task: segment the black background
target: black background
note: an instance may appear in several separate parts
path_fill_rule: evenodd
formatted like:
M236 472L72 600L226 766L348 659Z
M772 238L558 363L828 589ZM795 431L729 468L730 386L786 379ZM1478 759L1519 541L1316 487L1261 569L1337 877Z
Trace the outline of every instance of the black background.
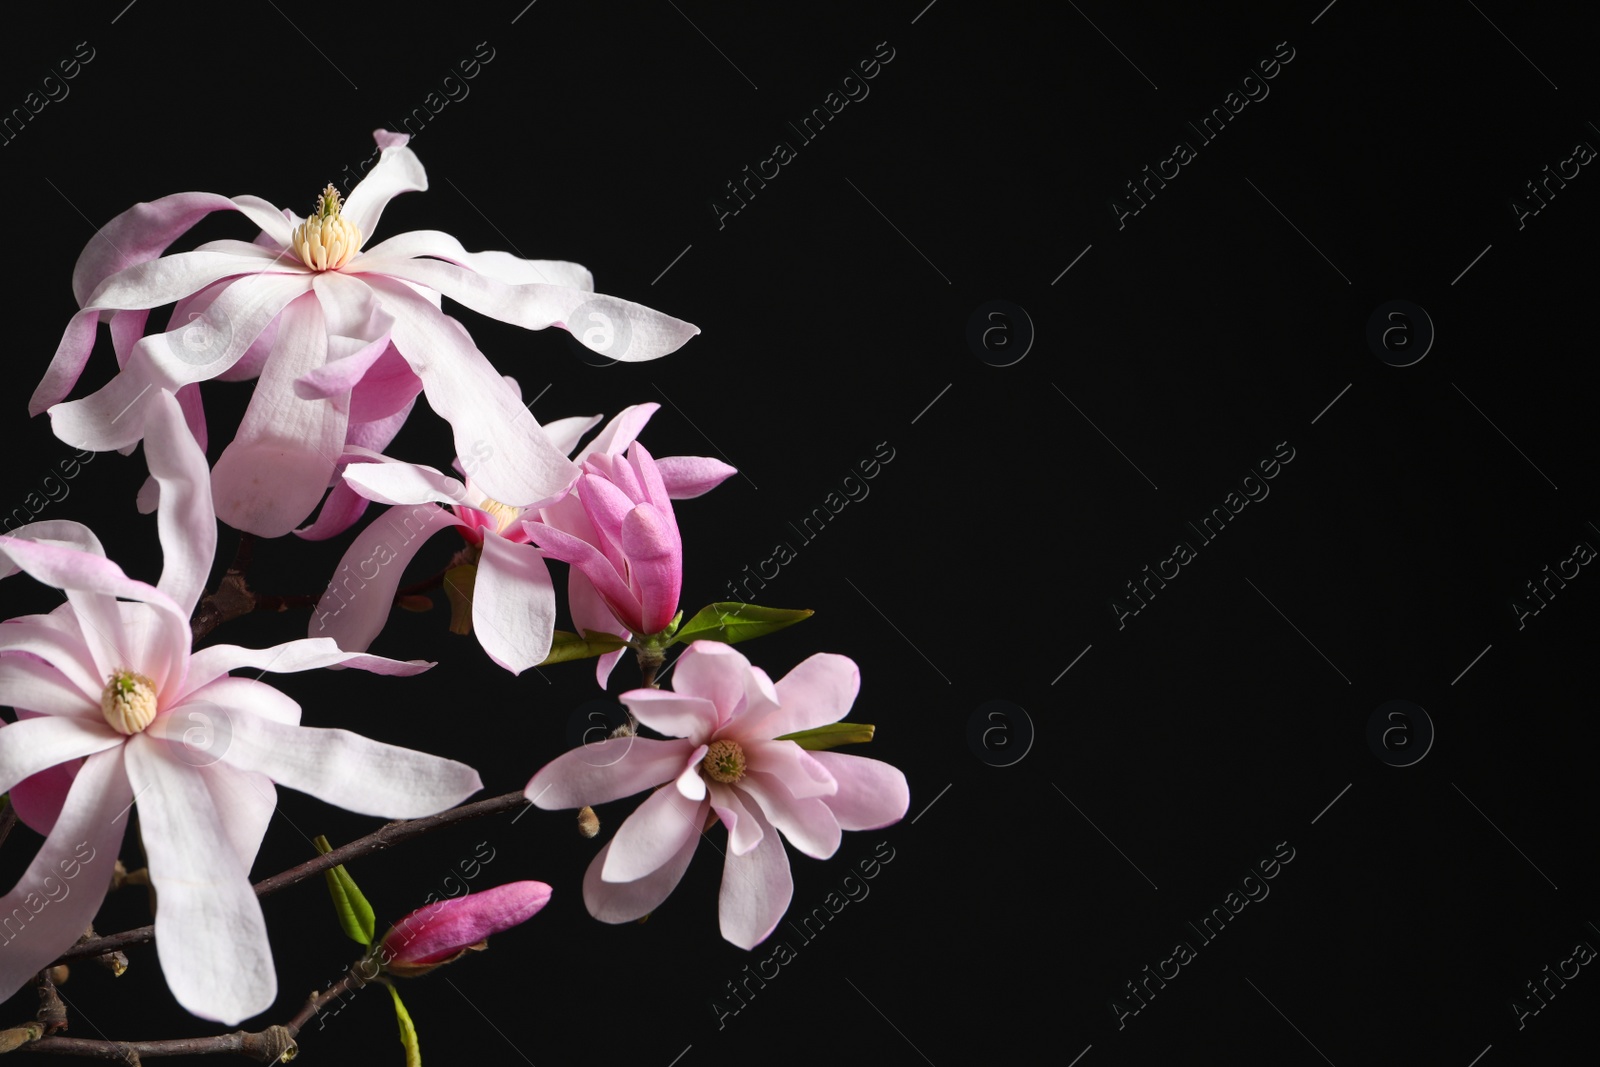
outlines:
M95 58L4 147L9 398L0 504L23 505L71 451L24 407L71 313L71 266L94 229L133 203L184 190L255 194L299 211L486 42L494 58L412 140L432 188L394 201L375 236L437 227L466 244L589 265L600 289L696 322L704 333L662 361L597 368L556 331L532 334L460 311L482 350L520 381L540 420L662 403L643 438L655 455L722 455L743 474L680 508L691 612L787 541L797 554L757 599L818 612L808 623L740 647L776 678L816 650L853 656L864 678L853 719L878 724L870 754L906 770L909 818L883 832L850 834L829 863L794 853L794 917L818 907L875 848L894 857L812 942L785 931L749 954L717 935L718 853L704 844L683 883L645 925L605 926L586 915L579 880L593 850L562 812L488 818L351 866L382 918L398 917L489 848L473 888L533 877L556 887L549 908L478 956L404 988L429 1063L995 1062L1353 1064L1592 1063L1598 977L1587 967L1520 1028L1511 1002L1582 940L1596 946L1592 567L1518 624L1522 585L1599 538L1592 450L1595 178L1586 166L1520 227L1511 201L1582 141L1597 146L1592 20L1500 3L1136 5L788 5L509 3L408 9L271 2L230 9L149 1L37 9L9 23L0 108L10 111L85 40ZM440 662L416 680L330 672L269 678L305 706L305 718L472 762L493 794L515 789L562 749L595 688L588 664L510 676L445 627L445 609L396 617L373 651ZM137 1039L218 1032L176 1008L145 945L123 978L74 965L72 1036ZM266 899L280 999L251 1029L287 1018L353 956L313 880ZM134 511L142 458L97 456L38 517L86 521L134 577L160 573L154 520ZM401 1063L387 996L371 988L301 1034L304 1062ZM255 876L310 857L309 834L347 841L378 825L284 789ZM319 592L350 537L259 543L251 580L262 591ZM1366 342L1368 316L1392 299L1424 307L1438 335L1421 363L1391 367ZM1368 717L1394 698L1425 707L1437 737L1420 763L1389 767L1367 743ZM997 298L1025 308L1036 335L1021 362L993 367L966 339L973 312ZM1212 944L1189 930L1282 841L1294 857ZM1283 442L1294 457L1212 544L1187 531ZM894 56L811 144L789 130L882 42ZM1188 129L1276 51L1294 56L1211 144ZM881 446L894 457L810 544L791 530ZM782 138L797 157L721 226L711 201ZM1139 613L1120 619L1112 603L1181 537L1199 552ZM1109 203L1182 140L1198 155L1122 226ZM421 404L390 454L445 467L449 431ZM711 1003L784 940L796 956L735 1015ZM235 620L210 639L262 646L305 634L303 614ZM1184 940L1198 953L1143 1009L1124 989ZM243 409L246 386L206 385L214 461ZM5 616L48 609L60 595L19 576L4 583ZM100 915L102 933L148 921L142 897L125 890ZM1026 710L994 721L987 745L968 742L971 718L994 699ZM1018 352L1027 330L1014 315L990 339L990 361ZM242 218L222 215L179 243L254 233ZM38 839L19 827L2 862L13 879ZM77 396L111 375L105 337ZM420 577L449 557L442 536L414 564ZM6 1025L32 1016L27 990L4 1008ZM601 809L608 835L635 801Z

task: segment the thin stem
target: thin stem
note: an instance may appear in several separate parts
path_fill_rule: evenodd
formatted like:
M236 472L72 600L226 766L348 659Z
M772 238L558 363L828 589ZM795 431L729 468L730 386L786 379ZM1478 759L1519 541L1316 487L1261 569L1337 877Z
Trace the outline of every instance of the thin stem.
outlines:
M390 822L372 833L255 884L254 888L257 896L264 896L310 877L332 867L373 853L444 827L478 817L510 810L527 803L524 793L518 790L423 818ZM65 952L54 962L66 962L150 942L154 939L154 926L144 926L80 943Z

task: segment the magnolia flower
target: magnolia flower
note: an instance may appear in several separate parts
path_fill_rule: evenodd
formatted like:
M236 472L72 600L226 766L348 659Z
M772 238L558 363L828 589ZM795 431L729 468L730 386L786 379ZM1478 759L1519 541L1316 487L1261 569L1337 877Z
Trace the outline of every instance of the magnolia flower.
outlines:
M470 590L472 631L494 662L517 675L544 660L551 648L556 612L555 591L541 551L529 543L545 532L540 520L573 523L592 531L581 505L574 501L538 511L507 505L487 495L478 479L482 456L461 456L462 482L433 468L367 454L345 468L344 481L362 498L394 506L373 519L347 550L310 623L310 635L331 637L347 650L366 650L386 623L401 575L422 544L435 534L452 526L463 538L477 570ZM624 409L575 458L575 462L597 469L629 446L659 405L651 403ZM698 496L734 472L717 460L693 457L663 459L660 480L670 496ZM611 631L618 628L588 579L575 567L569 579L569 600L575 624L582 628ZM564 455L600 420L596 417L561 419L545 429ZM608 654L606 672L621 652Z
M487 937L525 922L545 906L553 892L549 885L536 881L519 881L423 906L396 923L375 948L377 958L386 972L401 977L414 977L456 959L469 950L484 948Z
M898 769L877 760L825 751L808 751L781 736L838 722L852 705L859 688L859 671L849 658L832 654L813 655L775 684L731 646L699 640L675 664L672 691L639 688L619 697L641 724L676 740L618 737L564 753L535 774L524 791L532 803L544 809L591 806L657 787L592 861L583 882L585 902L594 917L613 924L634 921L659 906L681 879L704 828L719 819L729 832L719 907L721 933L728 941L748 950L770 935L788 907L794 886L780 833L801 852L822 860L834 855L843 830L877 829L902 819L910 803L906 779Z
M189 1012L232 1025L271 1006L277 984L262 910L247 876L275 807L275 782L356 812L390 818L418 817L446 809L482 787L476 771L460 763L377 742L346 731L300 727L300 705L263 682L227 673L236 668L290 672L341 664L384 674L412 675L432 665L343 652L331 640L295 640L262 651L222 644L191 652L189 619L211 565L216 535L205 462L169 392L156 392L149 403L144 447L160 489L159 531L165 558L161 580L153 587L124 575L85 526L64 521L34 523L0 539L0 578L21 571L65 592L68 601L50 614L25 616L0 625L0 703L16 707L19 720L0 728L0 790L10 790L20 816L48 839L1 905L0 1000L9 996L82 935L108 889L129 812L135 804L152 884L159 898L155 927L158 953L170 990Z
M652 403L625 409L578 459L585 472L567 497L540 510L537 521L523 522L524 533L551 558L569 563L569 608L578 631L617 632L623 638L662 631L676 614L682 581L682 543L670 500L700 497L736 472L730 465L705 457L668 457L656 462L635 437L659 406ZM621 649L600 657L596 679L603 688L620 653Z
M315 508L351 442L353 426L381 421L405 410L419 390L452 427L459 456L490 445L478 479L489 496L516 506L536 506L560 498L578 474L460 325L440 310L441 295L489 317L531 329L561 326L609 357L629 361L653 359L676 350L699 329L632 302L595 294L588 270L568 262L526 260L501 252L469 253L448 233L415 230L363 249L393 195L427 188L426 176L404 135L379 130L381 159L344 201L330 185L304 221L257 197L185 192L138 205L103 226L78 259L73 290L80 304L29 407L33 414L49 409L56 435L80 448L127 448L144 436L147 393L225 376L260 377L244 419L212 471L216 514L231 525L266 537L288 533ZM88 398L61 403L79 379L103 317L127 352L120 374ZM188 253L160 254L205 213L237 209L262 231L256 242L213 240ZM148 308L184 301L167 332L138 338Z

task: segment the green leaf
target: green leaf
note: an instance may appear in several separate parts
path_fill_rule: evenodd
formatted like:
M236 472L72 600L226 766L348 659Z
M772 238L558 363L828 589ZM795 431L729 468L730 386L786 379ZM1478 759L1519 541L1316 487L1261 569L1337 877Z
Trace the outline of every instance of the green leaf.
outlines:
M774 632L810 617L814 612L810 609L783 609L736 602L716 602L700 610L675 633L669 644L689 643L695 640L714 640L732 644Z
M623 638L607 633L589 630L582 637L572 632L555 630L553 636L550 653L538 666L544 666L567 661L597 657L624 647L628 644Z
M838 722L776 737L774 740L793 740L802 748L811 751L830 749L841 745L870 742L874 737L875 725L844 722Z
M396 988L390 984L388 988L393 1000L400 1031L400 1039L406 1053L406 1067L422 1067L418 1038L416 1030L407 1010L404 1005Z
M375 912L342 864L324 871L325 877L341 928L345 934L363 946L370 946L375 932ZM325 836L319 835L313 842L321 855L331 851L331 846Z

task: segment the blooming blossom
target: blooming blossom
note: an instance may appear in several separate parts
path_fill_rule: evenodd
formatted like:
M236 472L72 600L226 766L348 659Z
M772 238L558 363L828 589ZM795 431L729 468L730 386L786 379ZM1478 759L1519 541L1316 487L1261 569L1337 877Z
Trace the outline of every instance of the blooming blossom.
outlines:
M456 320L440 311L441 295L481 314L530 329L560 326L611 358L632 361L654 359L678 349L698 328L635 303L594 293L591 273L575 263L521 259L502 252L468 253L453 236L437 231L413 231L364 249L391 197L428 188L426 177L405 135L379 130L380 160L343 202L331 185L319 196L312 215L304 220L257 197L185 192L138 205L103 226L78 258L73 289L80 304L30 405L31 414L49 410L56 435L80 448L127 448L144 436L149 390L182 391L195 383L218 377L259 378L243 421L213 470L214 504L225 523L266 537L288 533L312 513L346 456L347 446L382 448L420 391L452 428L460 456L486 440L491 447L477 477L488 495L515 506L537 506L560 498L578 474ZM204 215L217 210L238 210L262 231L255 243L221 239L166 257L160 253ZM101 319L108 320L123 368L105 387L82 399L62 403L83 372ZM181 302L166 332L140 337L149 308Z
M595 805L656 787L593 860L584 879L584 899L592 915L611 924L634 921L657 907L678 884L709 821L720 820L729 832L719 907L721 933L730 942L748 950L770 935L788 907L794 886L780 834L804 854L823 860L834 855L843 830L877 829L902 819L910 803L906 780L899 770L881 761L827 751L808 751L781 736L838 722L852 705L859 689L859 671L851 659L835 654L814 654L775 684L736 650L718 642L693 642L675 665L672 691L639 688L620 697L640 723L673 739L613 738L565 753L536 773L525 790L530 801L544 810Z
M410 913L393 926L376 948L380 962L389 973L404 977L419 975L482 945L487 937L525 922L547 905L553 889L539 881L520 881L429 904Z
M583 505L571 497L545 510L508 506L486 494L477 477L481 457L462 457L460 467L470 471L463 482L430 468L368 454L345 469L344 481L362 498L391 505L360 534L346 552L309 625L311 636L330 636L347 650L366 650L385 625L403 571L423 543L438 532L453 526L475 552L476 576L471 591L472 631L495 663L517 674L541 662L550 652L556 616L555 590L543 557L567 558L554 552L541 553L531 542L544 537L547 523L560 522L580 532L567 539L596 535ZM652 403L624 409L574 459L586 470L608 469L625 448L643 449L633 440L659 406ZM698 496L734 472L725 463L700 457L663 458L655 479L665 496ZM574 567L569 578L570 609L577 627L610 632L620 628L584 571ZM562 419L545 429L564 455L599 421L597 417ZM603 658L607 673L619 653ZM677 609L675 586L667 618ZM588 494L580 482L576 494Z
M257 679L229 675L236 668L290 672L340 664L383 674L410 675L432 666L340 651L331 640L296 640L258 651L224 643L191 651L189 620L211 565L217 535L205 462L171 393L159 390L150 398L144 448L160 490L159 531L165 559L156 587L130 578L108 558L94 533L74 521L39 521L0 538L0 578L21 571L66 593L67 602L48 614L25 616L0 624L0 703L16 707L19 720L0 728L0 790L10 790L21 818L48 838L0 908L8 923L0 950L0 1000L9 996L82 935L104 899L131 808L136 805L151 880L160 900L154 922L158 954L169 988L188 1011L232 1025L269 1007L276 995L276 980L262 910L247 876L275 807L275 782L352 811L389 818L419 817L449 808L482 787L477 773L465 764L374 741L343 730L302 728L298 703Z

